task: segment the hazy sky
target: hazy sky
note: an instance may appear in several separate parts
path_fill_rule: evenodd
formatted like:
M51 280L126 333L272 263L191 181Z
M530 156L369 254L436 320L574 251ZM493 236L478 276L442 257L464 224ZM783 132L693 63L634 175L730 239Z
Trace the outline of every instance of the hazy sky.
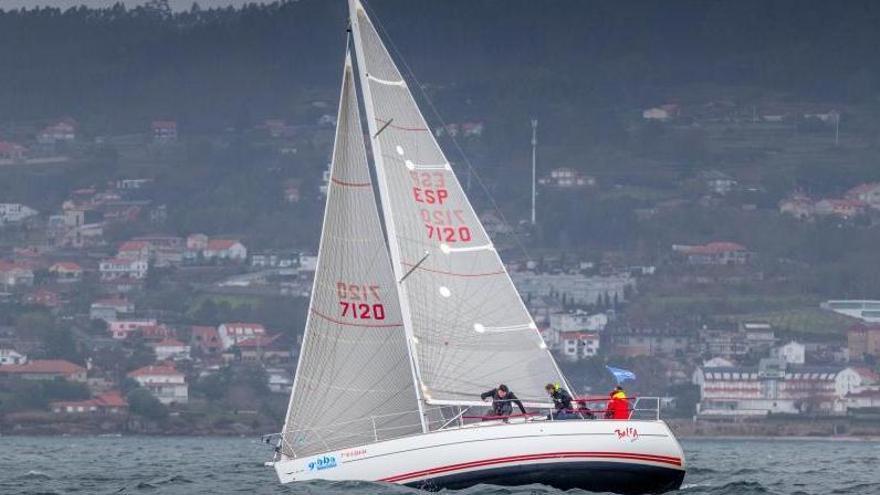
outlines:
M52 6L64 8L81 5L86 5L92 7L103 7L112 5L116 3L120 0L0 0L0 9L9 10L24 7L29 8L41 6ZM198 3L204 8L216 6L240 5L250 3L263 3L269 0L198 0ZM169 0L169 4L176 10L189 9L194 0ZM129 6L133 6L145 3L147 0L121 0L125 4Z

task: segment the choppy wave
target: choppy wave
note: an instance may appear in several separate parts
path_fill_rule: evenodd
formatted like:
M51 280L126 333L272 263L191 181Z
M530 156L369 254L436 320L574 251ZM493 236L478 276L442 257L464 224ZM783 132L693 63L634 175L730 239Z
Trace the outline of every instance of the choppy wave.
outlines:
M4 437L0 451L0 495L80 493L102 495L118 494L207 495L245 494L328 495L413 495L425 492L385 483L319 481L282 486L278 484L273 471L261 465L272 454L263 444L246 439L190 438L125 438L42 438ZM688 462L688 473L679 495L846 495L880 494L880 483L872 466L877 462L880 443L858 442L824 442L819 440L780 442L750 440L717 442L702 440L683 442ZM512 487L478 485L465 490L440 492L445 495L579 495L586 493L577 490L563 492L539 485Z

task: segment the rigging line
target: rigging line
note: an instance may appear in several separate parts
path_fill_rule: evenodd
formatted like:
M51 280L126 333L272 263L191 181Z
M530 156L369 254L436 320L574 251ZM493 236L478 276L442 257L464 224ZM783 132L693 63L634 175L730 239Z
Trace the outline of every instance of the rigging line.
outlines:
M392 118L389 120L374 134L373 139L375 139L387 128L393 124L391 123L395 120Z
M415 82L419 92L424 100L430 108L436 119L440 121L441 125L445 128L447 124L441 115L407 62L379 18L365 0L362 0L362 4L365 10L368 10L369 16L372 21L385 36L387 43L395 53L400 62L410 78ZM484 192L491 203L493 208L499 215L503 223L514 232L510 235L515 241L521 252L528 259L532 259L525 246L511 225L495 200L493 196L455 137L449 136L455 147L470 171L476 179L480 187Z
M415 131L426 132L430 129L419 127L412 127L396 125L392 125L393 118L387 121L378 117L374 118L378 122L385 124L379 132L385 128L389 126L394 129L405 131ZM379 133L377 132L376 137Z
M419 266L425 262L430 255L430 251L425 251L424 256L409 270L408 270L398 282L398 284L402 284L415 270L419 268Z

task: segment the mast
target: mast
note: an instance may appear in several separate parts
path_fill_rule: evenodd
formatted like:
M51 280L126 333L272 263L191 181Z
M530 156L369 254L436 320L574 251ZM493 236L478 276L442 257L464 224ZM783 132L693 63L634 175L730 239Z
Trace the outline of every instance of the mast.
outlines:
M381 145L377 137L390 123L379 129L366 71L367 67L361 40L360 28L357 16L358 9L363 9L359 0L348 0L350 23L357 66L356 73L358 74L370 138L370 143L377 177L380 196L381 210L388 236L387 242L392 260L392 268L398 283L402 283L407 274L402 272L401 256L398 244L392 240L396 237L395 221L389 207L383 200L389 195ZM404 328L421 424L423 433L429 431L425 410L425 401L415 346L417 341L412 328L412 317L406 290L398 290L401 314Z

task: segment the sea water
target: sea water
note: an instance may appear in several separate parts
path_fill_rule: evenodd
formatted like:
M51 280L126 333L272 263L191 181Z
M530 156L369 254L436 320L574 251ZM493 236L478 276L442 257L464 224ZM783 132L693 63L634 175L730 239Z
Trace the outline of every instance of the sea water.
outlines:
M414 494L423 492L393 485L361 482L314 482L279 485L272 469L262 466L272 456L272 448L252 438L109 437L26 437L0 436L0 494L212 494L243 493L266 494L336 494L341 495ZM831 495L846 494L880 494L880 442L788 439L734 440L701 439L681 441L686 453L688 473L680 494L736 495L741 494ZM540 485L510 488L483 485L456 492L465 495L518 495L563 493Z

